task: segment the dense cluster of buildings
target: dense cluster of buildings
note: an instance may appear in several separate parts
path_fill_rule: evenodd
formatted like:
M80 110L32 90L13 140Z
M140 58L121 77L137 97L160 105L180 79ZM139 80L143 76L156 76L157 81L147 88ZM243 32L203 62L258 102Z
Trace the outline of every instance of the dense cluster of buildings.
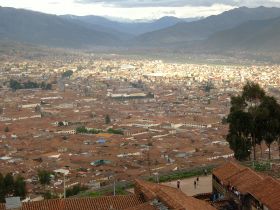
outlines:
M10 61L1 62L0 83L0 161L1 174L12 172L14 176L20 174L26 179L29 199L37 199L46 189L58 195L63 193L63 177L55 175L55 171L61 169L68 169L69 173L66 178L66 187L82 184L90 188L98 187L110 183L113 177L120 181L132 180L140 176L178 170L194 166L220 163L233 156L225 139L228 127L221 122L229 110L230 96L239 92L247 78L258 82L268 90L277 95L275 88L280 86L279 78L273 76L278 67L274 66L269 67L261 66L251 67L229 66L218 66L191 64L179 64L165 63L161 61L139 60L130 60L121 58L103 59L71 57L30 61ZM46 82L52 84L52 90L32 89L21 89L13 92L9 86L9 79L24 81ZM39 184L37 173L44 168L54 174L50 185L44 187ZM80 133L76 131L80 127L101 131L97 133ZM69 77L62 77L63 72L71 70L74 74ZM108 132L109 129L122 130L124 135ZM106 123L105 118L108 114L110 122ZM276 150L272 154L277 155Z

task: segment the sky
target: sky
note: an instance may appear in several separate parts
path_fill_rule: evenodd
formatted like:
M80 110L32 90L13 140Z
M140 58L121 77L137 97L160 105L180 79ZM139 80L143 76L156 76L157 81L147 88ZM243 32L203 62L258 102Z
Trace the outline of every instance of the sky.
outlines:
M46 13L60 15L66 14L81 15L95 15L109 17L114 19L127 20L147 20L156 19L165 16L175 16L180 18L201 17L218 14L231 9L242 6L253 7L261 6L274 7L280 7L280 0L0 0L0 6L19 8L22 8Z

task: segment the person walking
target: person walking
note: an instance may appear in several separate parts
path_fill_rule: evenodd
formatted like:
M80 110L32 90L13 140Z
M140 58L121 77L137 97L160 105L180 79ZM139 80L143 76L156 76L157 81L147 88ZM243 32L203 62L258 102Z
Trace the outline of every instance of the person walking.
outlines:
M196 189L196 186L197 184L195 179L194 184L194 189Z
M180 180L177 180L177 188L180 189Z

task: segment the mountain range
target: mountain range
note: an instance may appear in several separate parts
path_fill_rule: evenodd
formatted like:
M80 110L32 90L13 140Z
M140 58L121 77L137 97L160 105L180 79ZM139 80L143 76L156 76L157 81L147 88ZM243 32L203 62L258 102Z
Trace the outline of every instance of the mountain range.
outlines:
M136 21L132 22L121 22L110 20L106 18L103 17L90 15L91 16L81 16L65 15L61 17L63 17L69 20L82 22L95 26L101 26L107 29L112 29L116 31L120 32L124 34L129 34L133 36L142 34L153 31L158 30L169 27L181 22L189 22L200 19L198 18L190 18L182 19L171 16L165 16L159 19L146 22L140 21L141 22Z
M100 31L101 30L90 29L80 24L73 22L68 21L60 17L53 15L49 15L37 12L19 9L0 7L0 39L4 39L14 41L30 43L35 44L45 45L55 47L85 47L89 45L110 45L115 43L119 41L118 37L112 34Z
M266 20L253 20L242 24L236 27L224 31L218 32L209 37L205 42L205 46L207 46L212 49L216 49L218 51L229 50L262 51L270 51L275 52L280 50L280 17L272 19Z
M0 40L43 45L53 47L76 48L107 47L117 47L136 48L140 46L148 48L152 47L167 48L184 48L204 50L204 49L216 51L239 50L253 50L276 51L280 49L280 8L269 8L265 7L251 8L243 7L230 10L218 15L210 16L206 18L182 19L167 16L159 19L147 22L121 22L110 20L106 18L98 16L80 16L66 15L62 16L52 15L27 10L10 8L4 7L0 7Z
M138 36L136 39L139 43L151 45L152 44L154 45L171 44L199 40L203 40L207 38L217 32L233 28L241 24L251 20L263 20L268 19L275 18L280 16L280 8L268 8L264 7L252 8L243 7L227 11L221 14L208 17L204 19L188 23L179 23L175 25L161 30L155 31Z

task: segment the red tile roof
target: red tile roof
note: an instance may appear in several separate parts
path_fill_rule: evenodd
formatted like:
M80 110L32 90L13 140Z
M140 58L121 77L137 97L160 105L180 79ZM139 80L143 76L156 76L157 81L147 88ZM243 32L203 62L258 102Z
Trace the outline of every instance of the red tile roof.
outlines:
M238 173L225 180L237 189L238 191L244 194L244 193L248 192L248 188L249 189L256 183L258 183L264 180L264 176L256 172L249 168L245 168Z
M232 175L238 174L241 170L245 169L245 167L238 164L238 163L231 161L219 167L214 169L213 171L213 175L215 175L221 181L225 182L227 178L234 176Z
M173 205L174 206L169 206L178 209L198 210L215 210L215 208L208 203L204 201L200 200L190 196L185 195L182 191L179 190L172 187L167 186L159 185L159 190L157 193L158 197L163 201L166 201L167 205L169 203Z
M265 205L271 210L280 210L280 182L273 178L257 172L249 168L240 165L235 162L229 162L224 165L213 170L213 174L221 181L225 184L229 184L234 187L243 194L250 194L254 197L259 201Z
M135 192L138 193L143 193L145 200L151 200L156 198L156 196L155 192L154 192L157 186L156 185L156 184L143 181L144 180L135 180L135 189L136 191L139 190L140 192Z
M140 205L133 207L131 207L124 210L156 210L158 209L149 203L151 202L147 202L145 203L144 203Z
M267 177L267 178L260 182L255 183L255 185L251 186L248 190L249 193L258 200L262 202L265 205L271 210L280 210L280 182L270 177Z
M152 195L153 198L157 198L158 199L170 208L175 209L202 210L215 210L215 208L206 202L186 195L181 191L172 187L152 183L143 181L141 180L136 180L136 185L141 187L141 189L142 193L149 193L147 194L149 195L145 197L149 197Z
M130 195L126 196L106 196L98 198L77 198L61 199L57 199L47 200L35 202L23 203L21 210L108 210L112 207L115 210L122 210L142 204L144 202L140 198L134 195ZM0 205L0 210L6 210L5 205Z
M156 199L161 203L171 209L178 210L215 210L215 208L206 202L186 195L181 191L177 189L171 187L148 182L140 180L136 180L135 189L135 195L121 196L106 196L98 198L77 198L59 199L47 200L35 202L23 203L21 210L108 210L112 209L117 210L156 210L158 207L153 206L152 202ZM0 210L5 210L5 205L0 204Z

